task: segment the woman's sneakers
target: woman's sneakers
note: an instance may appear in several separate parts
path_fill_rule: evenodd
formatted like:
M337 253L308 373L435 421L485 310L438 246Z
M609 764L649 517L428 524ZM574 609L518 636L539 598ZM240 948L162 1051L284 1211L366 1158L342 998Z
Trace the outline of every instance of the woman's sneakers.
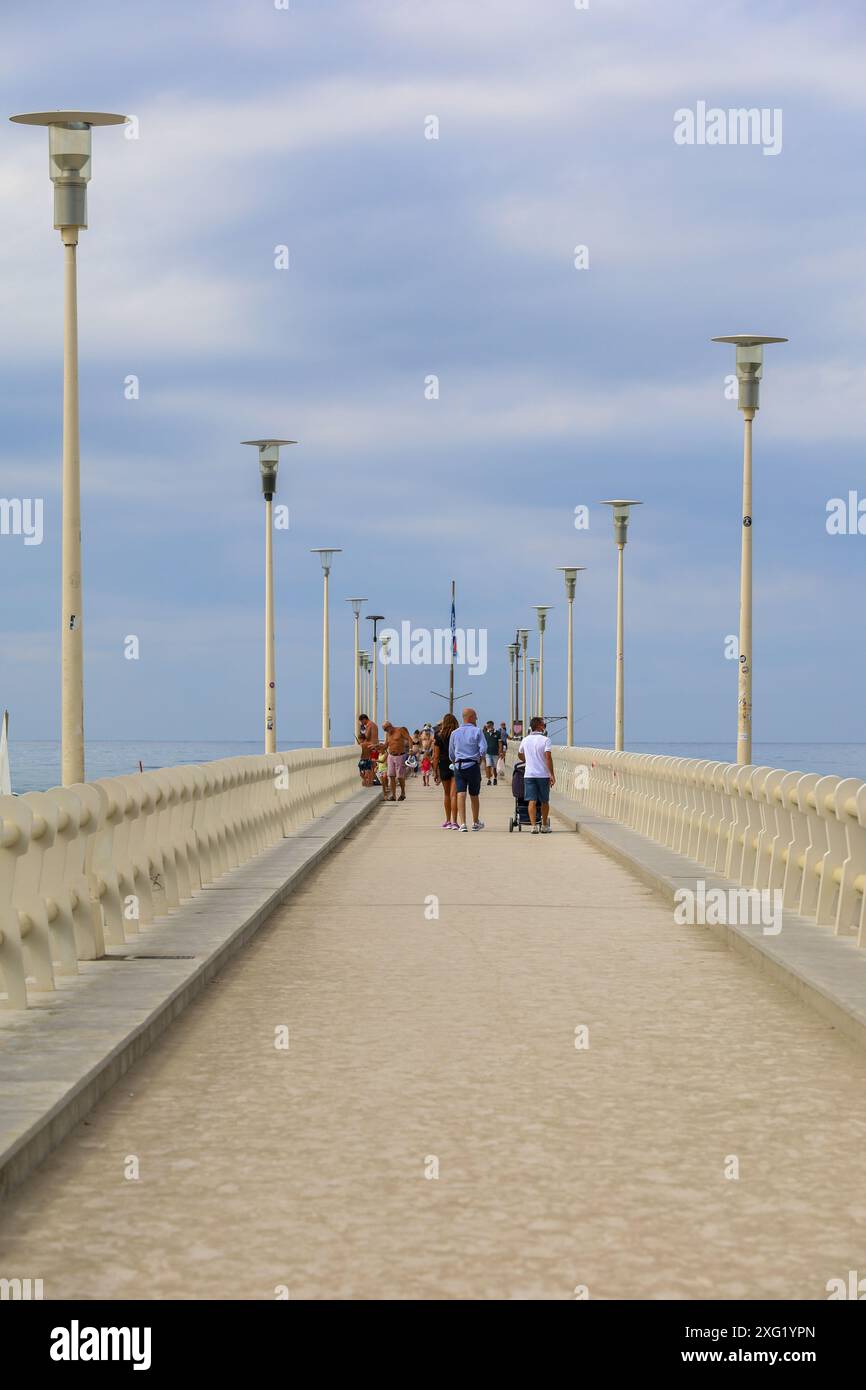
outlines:
M484 829L485 825L484 821L475 821L472 827L473 831L479 831Z

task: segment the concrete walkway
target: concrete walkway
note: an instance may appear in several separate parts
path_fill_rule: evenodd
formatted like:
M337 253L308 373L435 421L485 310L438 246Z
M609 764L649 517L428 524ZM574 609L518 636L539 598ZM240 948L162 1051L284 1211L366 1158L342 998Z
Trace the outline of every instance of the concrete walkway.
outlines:
M866 1058L802 1003L698 927L676 926L670 909L626 870L565 829L545 838L506 833L511 800L506 787L483 793L487 831L466 836L440 830L441 797L416 780L404 805L384 806L347 839L64 1143L5 1204L0 1222L0 1276L43 1278L46 1298L271 1298L284 1285L292 1298L570 1299L584 1285L592 1298L826 1298L826 1280L866 1270ZM289 1027L289 1050L275 1049L275 1029ZM424 916L427 895L438 896L439 920ZM588 1028L589 1048L575 1049L575 1028ZM124 1177L132 1155L139 1161L139 1179Z

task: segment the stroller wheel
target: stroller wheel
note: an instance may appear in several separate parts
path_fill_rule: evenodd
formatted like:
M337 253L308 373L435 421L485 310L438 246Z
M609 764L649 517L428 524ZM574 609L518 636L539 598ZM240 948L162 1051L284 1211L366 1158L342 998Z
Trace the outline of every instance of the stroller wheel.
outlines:
M513 832L514 827L514 823L513 818L509 818L509 833Z
M522 832L522 823L518 818L517 822L517 826L518 832Z

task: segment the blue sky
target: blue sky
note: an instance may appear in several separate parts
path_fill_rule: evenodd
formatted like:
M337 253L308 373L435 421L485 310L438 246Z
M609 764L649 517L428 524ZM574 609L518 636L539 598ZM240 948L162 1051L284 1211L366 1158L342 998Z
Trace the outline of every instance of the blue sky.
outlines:
M301 441L282 461L278 497L291 507L291 529L275 535L280 740L315 738L319 731L321 575L310 546L342 546L332 574L333 740L350 735L352 622L345 596L364 593L390 623L447 624L450 578L458 580L458 623L488 630L489 672L466 682L482 717L506 717L507 644L538 602L553 604L546 650L547 708L564 709L564 590L556 565L584 564L575 611L578 738L607 743L612 732L615 553L608 509L592 506L590 531L574 530L574 507L614 495L641 497L627 552L627 740L735 740L736 668L723 646L737 626L741 417L723 390L733 354L710 337L749 330L791 338L768 352L755 439L755 740L862 739L864 536L828 536L826 501L866 487L866 307L864 18L852 5L643 3L493 0L292 2L287 12L267 0L63 4L48 0L2 16L0 68L8 113L65 106L132 112L140 121L137 141L116 129L95 131L89 225L79 249L87 735L91 738L258 738L262 719L262 512L254 454L238 441L272 433ZM5 255L0 280L0 495L45 498L44 544L0 535L3 623L0 692L18 739L56 737L59 721L59 489L62 252L51 214L45 132L0 126ZM675 145L674 111L697 104L782 109L783 149ZM428 690L447 688L442 670L393 668L392 713L411 726L442 711ZM125 635L140 637L141 660L124 659ZM574 270L575 245L589 246L589 270ZM273 268L278 244L289 246L290 270ZM139 376L140 400L124 399L127 375ZM440 399L424 399L427 375L439 376ZM427 116L439 117L439 140L424 139Z

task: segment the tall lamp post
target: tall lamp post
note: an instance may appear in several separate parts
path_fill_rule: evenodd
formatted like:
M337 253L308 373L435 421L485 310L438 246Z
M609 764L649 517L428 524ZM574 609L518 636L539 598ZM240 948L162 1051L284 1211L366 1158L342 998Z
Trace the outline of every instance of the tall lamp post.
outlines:
M276 487L280 446L294 444L294 440L261 439L245 441L241 443L258 448L260 473L265 506L265 716L264 753L276 753L276 693L273 571L273 558L272 537L273 533L272 502Z
M72 111L26 113L9 118L16 123L49 127L49 173L54 186L54 228L60 231L65 251L62 486L61 635L61 779L65 786L85 780L83 710L83 640L78 360L77 287L77 247L80 230L87 227L86 191L91 175L92 127L125 124L125 114Z
M362 604L368 600L357 597L346 600L351 604L354 616L354 725L353 738L357 735L360 712L360 659L359 636L359 621Z
M513 722L519 719L519 691L520 669L520 643L516 639L509 647L512 666L511 699L512 713L512 723L509 727L509 736L511 735Z
M536 716L538 703L537 693L538 679L537 675L538 669L538 658L530 657L528 661L530 677L530 720Z
M329 667L329 576L334 554L343 552L338 548L312 548L311 552L320 555L323 574L323 637L322 660L322 748L330 747L330 690Z
M378 623L384 620L384 615L379 614L367 615L367 620L373 624L372 635L372 700L373 710L372 715L374 723L378 724L378 650L377 639Z
M517 635L521 646L523 663L522 682L522 704L521 713L522 733L524 738L528 732L527 678L528 672L528 661L527 654L529 634L529 630L525 628L518 630Z
M747 765L752 761L752 431L752 423L759 406L759 386L763 370L763 345L783 343L789 339L754 335L733 335L712 340L736 346L736 372L738 380L738 409L743 413L744 433L741 532L737 759L738 764Z
M547 614L550 610L550 606L540 605L535 605L536 610L539 636L538 680L537 695L537 701L538 707L536 713L543 718L544 714L544 695L543 691L544 671L544 637Z
M369 657L367 651L361 651L359 655L362 687L361 702L364 708L364 712L369 714L370 705L369 694Z
M629 519L629 507L643 503L635 500L603 500L603 505L610 505L613 509L614 533L618 553L616 637L615 708L615 751L622 751L624 746L624 605L623 582L623 558Z
M564 576L567 602L567 719L566 742L568 746L573 746L573 611L577 573L585 570L584 566L558 567Z
M516 643L510 643L507 648L509 660L508 689L508 697L509 719L508 728L510 734L515 716L515 664L518 648Z
M389 711L388 688L389 651L391 639L390 634L385 634L380 640L380 648L383 653L382 663L383 667L383 712L384 716L383 723L387 723L389 719Z

